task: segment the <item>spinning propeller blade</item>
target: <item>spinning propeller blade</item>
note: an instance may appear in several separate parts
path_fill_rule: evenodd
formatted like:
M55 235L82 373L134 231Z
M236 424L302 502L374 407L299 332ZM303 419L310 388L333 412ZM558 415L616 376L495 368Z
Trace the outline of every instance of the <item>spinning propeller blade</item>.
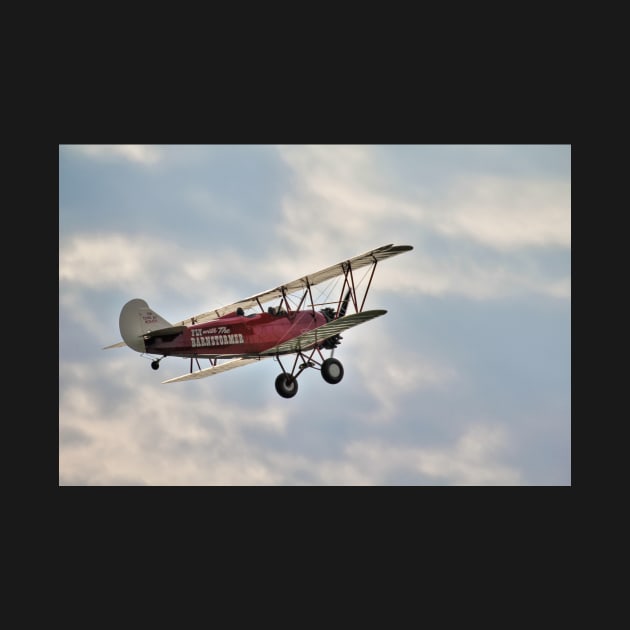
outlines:
M349 288L341 305L341 307L339 313L338 318L344 317L346 312L351 292Z

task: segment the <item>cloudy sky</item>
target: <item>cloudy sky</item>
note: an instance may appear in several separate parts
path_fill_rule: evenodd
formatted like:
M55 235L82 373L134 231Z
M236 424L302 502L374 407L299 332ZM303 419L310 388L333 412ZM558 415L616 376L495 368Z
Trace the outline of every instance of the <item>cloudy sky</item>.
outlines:
M571 485L571 147L567 145L221 145L60 145L59 150L59 485ZM386 308L387 315L346 332L334 356L344 363L343 382L329 386L314 369L302 373L296 398L282 399L273 386L279 367L272 359L201 380L169 384L160 381L188 372L189 360L171 357L152 371L149 359L128 348L102 349L120 340L118 319L121 307L131 298L141 298L171 323L239 300L387 243L412 245L415 249L378 265L365 309Z

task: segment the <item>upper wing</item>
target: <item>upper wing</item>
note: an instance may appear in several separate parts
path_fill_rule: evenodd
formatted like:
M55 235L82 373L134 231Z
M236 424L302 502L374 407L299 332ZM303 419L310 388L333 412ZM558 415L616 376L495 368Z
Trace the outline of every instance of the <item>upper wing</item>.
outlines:
M241 367L268 357L261 357L259 358L238 358L213 367L207 368L163 381L162 383L169 383L202 378L226 371L236 368Z
M288 294L317 284L343 274L350 268L354 270L388 258L413 249L413 246L403 245L397 246L389 244L367 252L290 282L280 286L226 306L203 313L179 322L174 325L189 325L194 322L199 323L216 319L239 308L247 309L269 301L281 298L284 293Z
M274 355L280 353L288 353L300 351L350 328L379 316L383 315L388 311L380 309L376 310L365 311L336 319L329 322L319 327L304 333L292 339L260 353L263 356Z

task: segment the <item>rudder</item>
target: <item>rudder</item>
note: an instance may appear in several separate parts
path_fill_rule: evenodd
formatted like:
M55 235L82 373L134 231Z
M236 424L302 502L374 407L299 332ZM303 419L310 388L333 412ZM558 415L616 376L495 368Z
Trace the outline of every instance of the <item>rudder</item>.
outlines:
M139 299L132 299L124 305L121 311L119 319L119 326L121 335L126 345L138 352L142 353L146 351L145 343L142 336L152 331L170 327L173 325L163 318L149 307L146 301Z

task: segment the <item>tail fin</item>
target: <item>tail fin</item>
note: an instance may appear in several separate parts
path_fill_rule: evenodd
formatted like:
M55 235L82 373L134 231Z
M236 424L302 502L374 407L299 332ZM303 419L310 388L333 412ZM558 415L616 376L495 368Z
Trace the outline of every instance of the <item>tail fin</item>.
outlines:
M143 299L132 299L124 305L121 311L119 319L119 326L121 335L125 343L134 350L142 353L146 351L145 342L143 336L152 331L166 328L170 328L173 325L153 311Z

